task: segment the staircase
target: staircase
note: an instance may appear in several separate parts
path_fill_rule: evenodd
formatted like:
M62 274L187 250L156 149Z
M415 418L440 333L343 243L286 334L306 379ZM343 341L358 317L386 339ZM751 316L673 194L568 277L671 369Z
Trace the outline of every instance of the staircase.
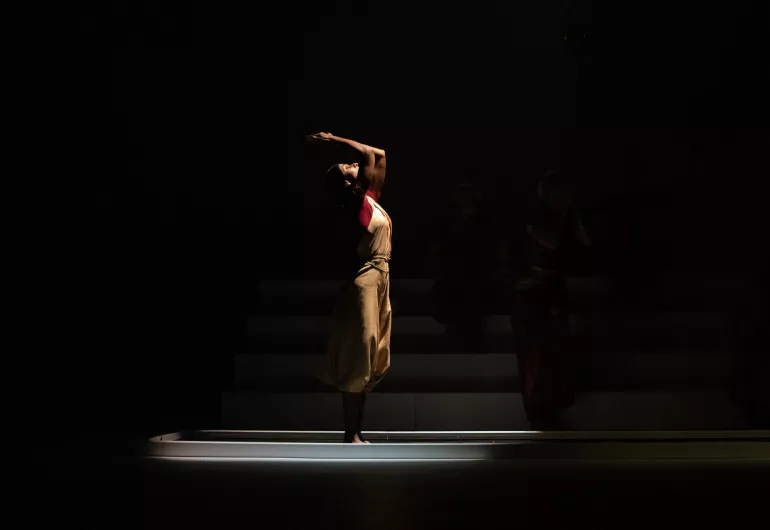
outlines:
M729 398L733 364L730 308L736 292L751 288L740 278L702 276L656 278L654 285L631 295L604 278L569 278L572 312L570 316L577 370L578 400L564 415L565 428L579 430L666 430L733 429L745 427L745 419ZM432 279L392 279L391 296L394 310L391 371L368 399L365 430L525 430L529 428L520 399L517 369L507 311L512 294L511 282L496 287L487 304L482 336L472 349L457 342L430 316ZM249 351L235 357L233 390L225 392L221 403L224 429L341 430L341 400L333 388L321 385L314 377L321 365L334 302L341 280L267 280L260 283L259 308L248 320Z

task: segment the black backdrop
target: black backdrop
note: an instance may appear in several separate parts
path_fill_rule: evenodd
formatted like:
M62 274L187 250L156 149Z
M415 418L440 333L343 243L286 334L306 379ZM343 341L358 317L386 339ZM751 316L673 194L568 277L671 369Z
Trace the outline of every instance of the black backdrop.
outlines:
M37 187L35 239L19 236L20 248L34 247L10 274L22 288L9 292L4 334L9 355L32 374L7 386L31 406L19 408L16 417L32 424L136 434L216 423L219 392L229 379L230 360L245 344L245 320L259 277L337 275L334 255L309 271L302 260L324 253L327 243L318 228L317 176L326 161L306 149L302 135L324 130L387 148L390 173L383 201L395 221L394 276L430 276L421 264L423 244L442 208L444 191L464 176L484 191L491 215L490 229L506 234L536 176L552 166L570 171L580 182L597 236L595 267L606 273L645 274L654 269L767 271L767 253L762 234L768 136L765 6L745 2L659 8L640 3L598 8L589 2L564 0L523 5L500 2L453 8L384 2L324 2L229 11L222 6L167 2L116 2L84 9L76 27L78 49L70 58L57 130L64 156L57 160L55 185ZM288 109L287 158L283 155L284 100ZM7 210L17 223L31 219Z

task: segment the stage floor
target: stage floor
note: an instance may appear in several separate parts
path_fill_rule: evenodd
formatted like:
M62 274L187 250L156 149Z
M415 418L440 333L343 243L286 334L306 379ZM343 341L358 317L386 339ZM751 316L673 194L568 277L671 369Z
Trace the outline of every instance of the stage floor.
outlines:
M152 457L193 458L379 460L480 460L537 459L571 460L582 459L770 459L770 431L672 431L570 432L505 431L441 432L368 432L363 435L373 443L359 445L341 444L342 433L333 431L262 431L201 430L172 433L151 438L141 448L144 455Z
M14 487L31 493L24 502L13 502L11 508L29 515L48 515L53 523L72 518L77 528L189 528L256 527L409 530L513 527L526 529L597 528L742 528L766 519L767 493L770 489L770 431L651 432L368 432L372 445L342 445L340 432L208 431L178 432L139 441L142 451L124 451L128 446L106 433L92 433L53 453L56 444L39 452L35 464L40 468Z

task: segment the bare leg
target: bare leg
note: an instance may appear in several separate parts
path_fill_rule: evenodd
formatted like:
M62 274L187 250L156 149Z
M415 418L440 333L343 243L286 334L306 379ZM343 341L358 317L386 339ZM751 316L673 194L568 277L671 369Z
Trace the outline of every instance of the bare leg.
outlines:
M366 399L369 392L361 392L358 422L358 428L356 434L358 440L362 443L371 443L364 439L361 432L363 423L363 419L365 407Z
M360 439L360 426L363 414L364 393L358 393L342 392L343 411L343 415L345 431L343 443L352 443L357 444L366 443Z

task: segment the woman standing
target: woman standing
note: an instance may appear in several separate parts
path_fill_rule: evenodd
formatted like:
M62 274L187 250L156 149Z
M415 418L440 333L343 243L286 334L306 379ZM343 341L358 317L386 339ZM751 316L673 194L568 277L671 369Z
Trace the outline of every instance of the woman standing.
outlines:
M378 202L385 179L386 167L386 151L327 133L318 133L306 137L310 141L342 144L350 148L356 160L349 163L339 163L332 166L325 175L326 188L338 202L349 223L355 227L355 241L351 241L351 251L355 250L354 265L348 273L349 277L342 289L334 311L333 327L328 341L325 366L320 376L323 382L334 386L341 392L345 433L343 443L367 443L363 438L361 432L366 396L381 380L390 367L391 308L389 296L389 262L391 254L392 224L389 216Z
M572 370L565 349L569 329L567 306L567 288L563 273L563 248L569 237L573 237L581 244L589 247L591 243L575 208L572 192L560 175L550 171L538 183L537 198L526 227L529 241L529 271L515 286L512 325L516 346L519 376L524 407L532 428L538 430L558 428L559 412L573 403Z

